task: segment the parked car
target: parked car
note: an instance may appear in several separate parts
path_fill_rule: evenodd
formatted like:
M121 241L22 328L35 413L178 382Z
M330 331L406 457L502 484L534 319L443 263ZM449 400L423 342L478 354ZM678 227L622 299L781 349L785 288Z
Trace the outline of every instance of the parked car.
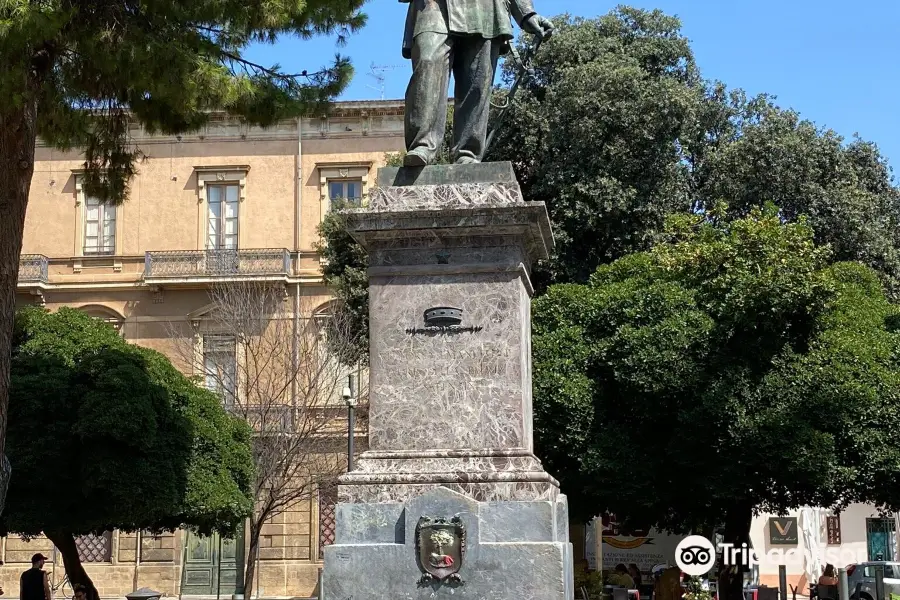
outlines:
M875 567L879 565L884 565L884 577L885 597L890 599L890 594L900 594L900 562L874 561L850 565L847 568L848 585L850 596L855 600L876 600Z

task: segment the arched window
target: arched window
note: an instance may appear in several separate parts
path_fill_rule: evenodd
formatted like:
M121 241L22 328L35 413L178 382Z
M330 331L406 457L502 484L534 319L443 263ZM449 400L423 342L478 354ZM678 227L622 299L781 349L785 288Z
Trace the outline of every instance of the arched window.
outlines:
M334 316L334 309L337 301L332 300L321 305L312 312L312 323L318 336L321 338L327 333L328 326Z
M92 317L105 322L113 326L117 331L121 331L121 327L125 317L123 316L113 309L102 305L87 305L79 308L82 311Z

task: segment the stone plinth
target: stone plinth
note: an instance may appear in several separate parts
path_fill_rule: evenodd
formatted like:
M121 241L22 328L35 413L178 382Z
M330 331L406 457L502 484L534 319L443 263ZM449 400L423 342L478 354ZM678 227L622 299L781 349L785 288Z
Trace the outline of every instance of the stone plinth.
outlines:
M325 548L325 566L323 572L324 600L431 600L436 599L485 600L571 600L574 596L572 558L564 502L478 502L444 488L436 488L405 503L339 505L337 516L337 544ZM460 572L462 584L422 583L416 561L415 528L421 515L460 516L467 530L466 552Z
M346 211L348 231L369 253L370 334L369 451L360 456L355 470L340 478L336 545L327 549L323 578L326 597L364 599L426 598L571 599L571 554L568 536L566 500L533 453L530 304L532 264L548 255L554 244L545 205L524 202L509 162L476 165L427 167L423 169L381 169L367 208ZM416 586L419 573L415 558L414 523L422 516L448 519L458 515L468 524L470 548L462 572L463 586ZM461 309L458 321L426 321L427 310Z

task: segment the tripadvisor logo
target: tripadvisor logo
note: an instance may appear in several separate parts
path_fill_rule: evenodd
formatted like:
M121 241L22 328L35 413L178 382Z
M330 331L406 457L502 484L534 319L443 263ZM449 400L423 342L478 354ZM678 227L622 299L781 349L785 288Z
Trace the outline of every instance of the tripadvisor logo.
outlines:
M675 552L675 561L678 567L686 574L692 576L701 576L711 571L715 563L716 556L714 544L703 536L694 535L685 538L677 546Z
M760 558L752 548L745 543L738 547L730 543L719 544L718 548L709 540L703 536L693 535L685 538L677 545L675 552L675 564L686 574L692 576L701 576L710 572L716 563L717 553L721 555L724 567L739 565L751 567L760 564ZM812 554L807 548L794 547L787 550L776 548L770 550L763 556L768 564L803 566L814 561ZM867 557L866 549L853 550L848 548L825 548L819 552L818 560L824 564L851 564L865 562Z

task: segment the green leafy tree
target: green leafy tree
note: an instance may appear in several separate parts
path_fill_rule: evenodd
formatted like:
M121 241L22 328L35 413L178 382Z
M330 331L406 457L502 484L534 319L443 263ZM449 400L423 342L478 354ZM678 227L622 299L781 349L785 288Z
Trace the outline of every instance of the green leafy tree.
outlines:
M53 315L35 307L19 311L16 324L9 424L8 452L16 467L2 521L3 530L26 536L46 535L60 551L70 582L87 586L91 598L97 598L96 589L80 562L74 536L118 529L161 531L187 526L204 533L215 531L232 536L251 513L254 475L249 426L226 412L215 394L203 389L176 370L161 353L126 343L112 327L77 310L64 308Z
M898 225L900 218L900 195L876 146L857 139L848 144L835 133L800 118L796 111L780 109L766 94L750 98L741 90L702 79L680 21L661 12L621 7L597 19L557 17L558 34L543 44L534 61L534 75L523 84L489 158L513 162L526 199L546 201L557 238L556 253L539 282L584 282L597 268L632 252L646 250L657 241L667 215L709 209L719 201L727 202L734 216L747 215L751 209L773 201L789 221L806 214L818 242L832 244L834 260L858 260L878 270L892 291L900 280ZM516 72L509 62L504 73L507 84Z
M685 592L683 596L684 600L714 600L712 593L707 589L704 588L703 583L699 577L687 577L685 583Z
M832 131L819 128L809 121L802 120L796 111L778 109L765 97L737 104L740 111L719 126L707 128L720 136L707 146L702 157L695 159L694 187L697 191L697 208L707 209L720 200L728 202L730 216L742 216L767 202L775 202L785 220L794 221L805 215L814 231L816 243L831 245L833 261L859 261L878 271L892 299L900 299L900 193L894 184L889 166L875 145L857 138L848 143Z
M832 263L828 249L815 245L815 235L805 219L785 224L775 206L734 221L722 209L713 216L673 216L664 241L648 252L633 254L599 268L586 284L557 284L534 303L535 409L537 451L552 472L558 475L577 512L586 517L607 510L633 523L682 532L724 526L725 542L747 543L754 512L780 513L805 505L842 507L852 502L869 502L896 510L900 505L895 483L900 471L900 309L888 301L876 271L857 263ZM724 598L740 598L740 578L727 577L719 584Z
M322 241L317 248L324 260L323 274L338 301L335 308L339 321L352 329L356 343L352 344L342 344L332 348L343 363L347 365L364 364L368 363L368 256L361 246L347 233L346 222L338 206L332 206L333 210L326 214L318 229ZM402 163L402 155L394 159Z
M215 110L224 110L262 127L305 110L321 108L344 89L353 72L348 61L340 56L325 70L293 74L251 62L242 56L251 43L273 43L283 35L309 36L338 33L340 38L364 25L365 17L359 12L364 0L311 0L288 2L229 0L147 0L136 3L96 0L87 3L70 0L1 0L0 5L0 199L0 454L4 447L16 279L37 136L57 149L84 148L86 161L85 187L90 194L106 202L123 202L140 153L129 141L129 123L138 122L150 133L176 134L200 128Z

